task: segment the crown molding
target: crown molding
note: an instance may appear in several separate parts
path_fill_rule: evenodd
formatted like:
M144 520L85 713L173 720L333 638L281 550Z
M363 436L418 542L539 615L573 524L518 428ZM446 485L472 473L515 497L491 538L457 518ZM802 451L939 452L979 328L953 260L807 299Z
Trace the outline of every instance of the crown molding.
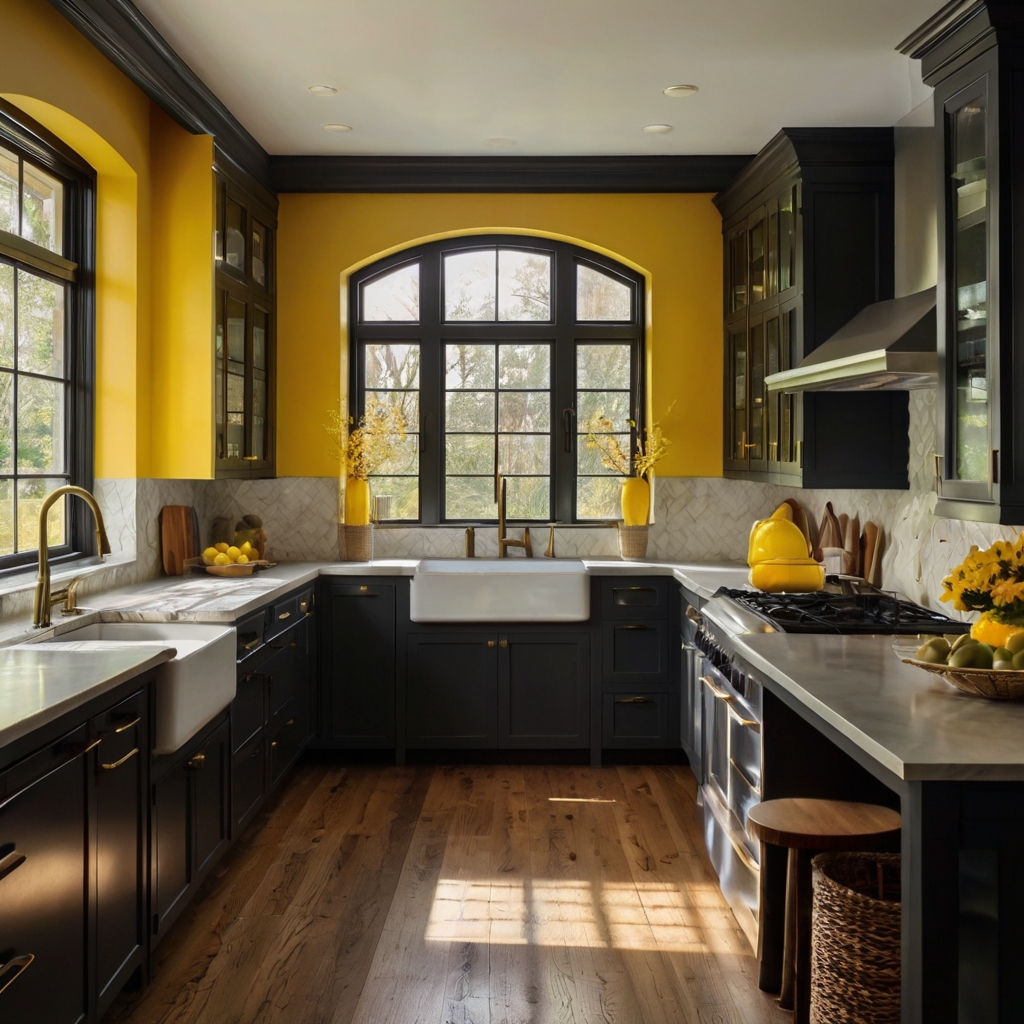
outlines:
M272 156L270 160L272 185L277 192L324 193L605 193L716 192L728 185L752 158L746 155L696 156L487 157L343 156Z

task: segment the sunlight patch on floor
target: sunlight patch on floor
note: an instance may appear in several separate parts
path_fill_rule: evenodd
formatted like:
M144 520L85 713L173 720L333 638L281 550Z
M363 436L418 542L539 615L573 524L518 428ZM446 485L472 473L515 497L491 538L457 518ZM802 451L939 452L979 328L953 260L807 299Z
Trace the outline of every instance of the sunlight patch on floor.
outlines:
M603 882L542 880L522 882L480 879L439 879L424 936L427 941L546 946L566 946L703 953L711 952L700 919L701 908L709 903L707 890L717 890L710 882L688 886L685 891L664 883Z

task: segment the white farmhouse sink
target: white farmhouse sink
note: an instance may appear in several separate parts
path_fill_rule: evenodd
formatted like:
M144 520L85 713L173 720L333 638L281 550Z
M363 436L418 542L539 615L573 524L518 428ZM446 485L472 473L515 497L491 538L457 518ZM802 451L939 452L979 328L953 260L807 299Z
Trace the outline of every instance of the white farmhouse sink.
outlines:
M158 667L154 687L153 713L155 722L154 754L159 755L171 753L179 748L230 703L236 693L236 636L234 627L186 622L178 623L93 623L48 639L42 643L73 645L84 651L124 645L144 644L175 647L177 653L174 658Z
M511 622L534 621L584 621L590 617L589 582L583 561L568 559L424 559L419 562L411 581L411 619L416 622Z

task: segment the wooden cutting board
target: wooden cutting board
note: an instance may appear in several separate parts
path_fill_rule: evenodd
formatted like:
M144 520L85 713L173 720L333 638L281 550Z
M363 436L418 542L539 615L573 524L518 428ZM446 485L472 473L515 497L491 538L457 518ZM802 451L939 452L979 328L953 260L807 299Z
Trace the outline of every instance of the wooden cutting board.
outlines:
M193 506L180 506L172 505L162 507L159 518L160 526L162 561L163 569L166 575L183 575L185 571L185 560L199 555L198 542L199 536L197 515Z

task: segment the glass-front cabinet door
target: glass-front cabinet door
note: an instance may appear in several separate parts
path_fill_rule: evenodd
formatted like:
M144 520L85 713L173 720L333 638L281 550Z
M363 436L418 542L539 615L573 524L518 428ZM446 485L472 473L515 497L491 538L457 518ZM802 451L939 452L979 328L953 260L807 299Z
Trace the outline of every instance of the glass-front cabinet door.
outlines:
M945 364L946 432L943 456L943 493L951 497L972 500L992 500L994 481L992 379L995 368L990 353L994 321L989 318L991 220L989 176L989 116L987 75L945 102L946 151L945 208L947 223L945 320L947 347Z

